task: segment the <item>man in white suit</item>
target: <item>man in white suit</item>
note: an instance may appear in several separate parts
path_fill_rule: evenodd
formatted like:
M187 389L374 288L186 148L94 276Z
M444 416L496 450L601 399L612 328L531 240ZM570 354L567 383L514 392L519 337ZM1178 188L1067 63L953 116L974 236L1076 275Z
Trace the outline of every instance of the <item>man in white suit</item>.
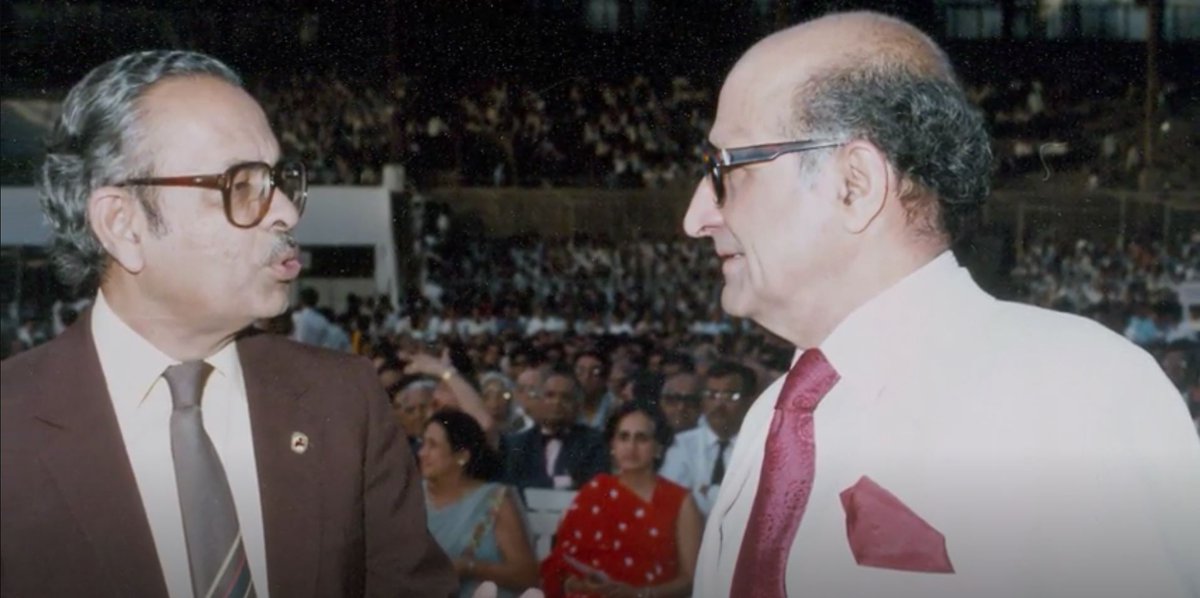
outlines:
M1179 396L1148 354L1089 320L996 300L979 288L950 252L988 194L991 151L981 117L965 98L946 56L930 39L906 23L871 12L830 15L771 35L746 52L726 79L704 157L708 174L695 191L683 224L689 236L712 238L724 276L721 304L732 315L751 318L797 346L797 363L822 363L823 386L801 432L785 436L773 422L786 412L779 379L756 400L746 419L704 534L695 587L697 596L725 596L753 589L756 596L1200 596L1200 446ZM770 464L799 439L811 444L794 452L812 474L781 492L777 479L794 475ZM774 566L758 538L790 526ZM778 511L753 507L769 493L766 503L800 507L784 520Z

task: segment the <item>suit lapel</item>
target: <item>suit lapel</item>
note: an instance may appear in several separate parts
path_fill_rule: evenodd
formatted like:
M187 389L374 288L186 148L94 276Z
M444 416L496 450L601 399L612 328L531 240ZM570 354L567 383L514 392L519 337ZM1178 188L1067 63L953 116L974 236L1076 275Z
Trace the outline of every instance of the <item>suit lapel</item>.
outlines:
M246 388L262 506L270 594L277 596L308 596L316 586L321 540L320 452L324 440L321 419L307 408L303 396L309 385L303 364L287 360L271 349L284 341L261 335L240 340L238 346ZM300 452L293 449L297 432L307 437L307 450Z
M547 485L552 486L552 480L546 471L546 446L547 440L538 427L534 427L530 436L526 460L531 472L527 479L531 485Z
M149 525L92 338L89 310L56 341L57 355L46 363L52 370L39 375L43 386L32 424L40 438L40 456L62 493L72 515L91 544L116 594L131 596L166 596L166 586Z

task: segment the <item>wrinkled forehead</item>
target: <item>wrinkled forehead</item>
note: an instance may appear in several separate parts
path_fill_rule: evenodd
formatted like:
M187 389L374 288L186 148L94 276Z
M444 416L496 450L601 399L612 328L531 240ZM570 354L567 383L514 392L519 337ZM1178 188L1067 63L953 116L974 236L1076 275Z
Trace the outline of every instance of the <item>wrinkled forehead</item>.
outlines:
M745 54L738 62L728 76L719 95L716 118L710 136L711 141L720 147L783 141L783 132L790 129L794 103L798 100L797 91L826 60L828 53L818 50L802 51L803 44L770 43L770 37Z
M280 149L263 109L245 90L210 75L169 77L148 89L139 102L147 149L152 152L157 163L168 168L189 166L218 172L222 165L228 166L238 162L255 161L274 163L278 160Z

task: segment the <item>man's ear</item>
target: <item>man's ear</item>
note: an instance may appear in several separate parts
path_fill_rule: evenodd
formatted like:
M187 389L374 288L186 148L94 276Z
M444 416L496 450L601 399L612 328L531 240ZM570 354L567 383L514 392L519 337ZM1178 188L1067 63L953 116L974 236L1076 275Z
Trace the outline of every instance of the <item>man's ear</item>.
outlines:
M871 143L862 140L849 143L843 150L842 170L843 178L841 205L844 226L847 231L854 233L860 233L866 230L882 211L891 194L895 192L895 184L892 178L893 172L883 152Z
M88 215L89 225L110 257L125 270L135 274L141 271L144 266L144 247L143 240L146 233L144 225L145 220L137 200L126 190L118 187L106 186L94 190L88 199Z

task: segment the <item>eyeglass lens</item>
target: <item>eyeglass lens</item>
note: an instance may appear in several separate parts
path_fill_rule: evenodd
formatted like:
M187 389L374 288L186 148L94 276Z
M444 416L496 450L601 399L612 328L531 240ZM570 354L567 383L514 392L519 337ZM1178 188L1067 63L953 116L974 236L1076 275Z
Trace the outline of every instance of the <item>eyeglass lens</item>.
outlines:
M255 224L263 217L269 208L273 190L277 189L287 197L295 206L298 212L302 213L306 197L306 179L303 167L296 163L282 163L274 169L263 163L250 163L235 166L229 176L230 217L236 224L248 226Z

